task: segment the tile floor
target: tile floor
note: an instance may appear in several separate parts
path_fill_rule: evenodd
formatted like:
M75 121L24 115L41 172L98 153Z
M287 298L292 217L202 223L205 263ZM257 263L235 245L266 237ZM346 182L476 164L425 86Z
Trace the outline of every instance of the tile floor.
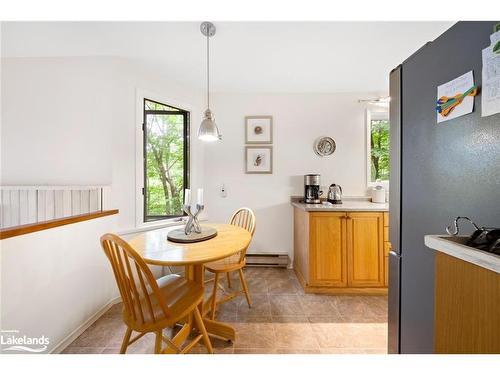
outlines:
M387 341L387 296L329 296L304 293L293 271L275 268L246 268L245 273L254 304L250 310L243 295L220 306L218 310L217 319L231 324L236 329L236 340L231 343L212 337L215 354L271 354L302 353L307 354L386 353ZM63 353L76 354L118 353L125 331L125 326L121 319L121 303L110 308L106 313L65 349ZM147 354L153 352L154 344L154 334L147 334L128 348L127 353ZM191 353L206 353L205 347L198 344ZM232 283L233 288L240 288L236 273ZM210 293L212 285L207 283L206 295Z

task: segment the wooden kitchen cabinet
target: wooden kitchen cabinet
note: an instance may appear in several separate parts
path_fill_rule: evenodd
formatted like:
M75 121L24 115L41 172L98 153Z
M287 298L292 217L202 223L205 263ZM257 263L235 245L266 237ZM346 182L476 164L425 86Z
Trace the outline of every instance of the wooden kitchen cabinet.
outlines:
M500 274L494 271L436 250L435 256L434 333L434 343L435 353L446 354L500 354Z
M389 253L391 249L391 244L389 240L389 215L388 211L383 213L384 233L384 286L388 286L389 264Z
M375 212L348 212L346 217L347 239L348 269L348 285L352 287L382 287L384 284L384 258L383 235L383 214Z
M310 284L314 285L347 286L347 280L346 224L345 214L336 212L314 212L310 214L310 277Z
M294 207L294 268L299 280L306 292L340 294L344 293L357 294L386 294L386 248L384 240L384 214L380 212L308 212Z

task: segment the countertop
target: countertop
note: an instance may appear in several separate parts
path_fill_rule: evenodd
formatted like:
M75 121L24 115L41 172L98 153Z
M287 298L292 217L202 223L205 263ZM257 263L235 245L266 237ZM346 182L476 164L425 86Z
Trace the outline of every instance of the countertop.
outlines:
M300 202L298 198L292 198L291 204L295 207L305 211L330 211L334 212L339 211L368 211L385 212L389 211L389 207L388 203L372 203L369 198L359 197L361 198L352 198L348 197L343 199L343 204L332 204L325 201L321 204L307 204Z
M424 238L425 245L430 248L454 257L500 274L500 256L495 254L490 253L483 251L464 245L467 238L466 236L431 235L426 235Z

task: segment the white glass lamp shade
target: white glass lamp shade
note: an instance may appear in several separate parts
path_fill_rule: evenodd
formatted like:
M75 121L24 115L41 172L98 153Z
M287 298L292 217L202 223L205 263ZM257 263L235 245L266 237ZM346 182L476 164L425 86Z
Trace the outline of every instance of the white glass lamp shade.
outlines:
M216 141L221 139L221 134L220 136L219 130L215 122L212 112L208 108L204 114L204 118L199 128L198 133L198 139L203 141L210 142Z

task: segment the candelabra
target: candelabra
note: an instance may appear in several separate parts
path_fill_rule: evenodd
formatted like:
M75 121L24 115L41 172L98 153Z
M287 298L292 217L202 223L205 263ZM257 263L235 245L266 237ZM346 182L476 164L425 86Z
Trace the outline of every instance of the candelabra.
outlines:
M196 204L196 213L193 214L191 210L191 205L186 204L183 206L184 212L188 213L188 219L185 226L184 231L185 235L190 235L193 231L196 233L200 234L202 232L201 227L199 223L198 216L203 210L204 209L204 205Z

